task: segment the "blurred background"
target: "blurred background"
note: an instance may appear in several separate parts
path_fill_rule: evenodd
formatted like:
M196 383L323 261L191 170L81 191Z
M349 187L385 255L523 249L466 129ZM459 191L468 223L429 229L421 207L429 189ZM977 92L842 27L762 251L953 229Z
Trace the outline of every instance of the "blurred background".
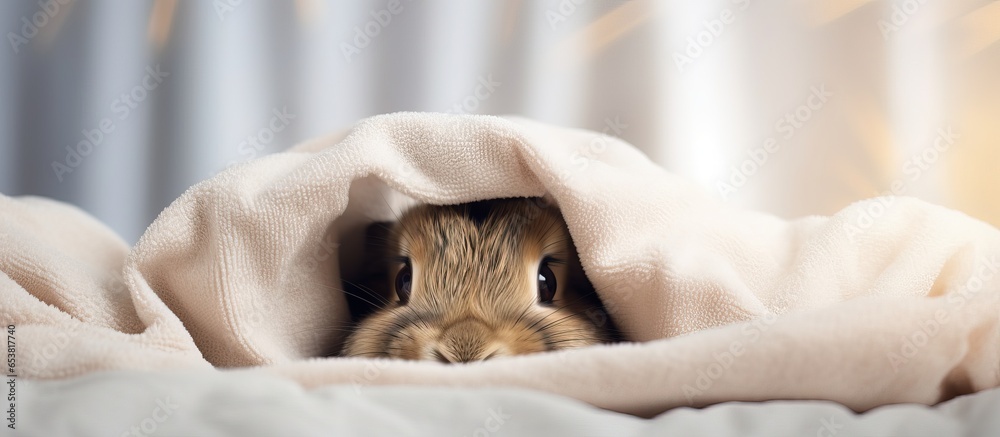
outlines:
M832 213L854 201L890 192L916 196L1000 225L1000 4L987 0L781 0L597 1L593 0L421 1L104 0L100 1L36 0L0 2L0 25L5 41L0 57L0 194L47 196L79 205L134 243L158 213L187 188L231 164L284 149L303 140L346 128L365 116L396 111L427 111L484 114L516 114L556 124L602 131L629 141L665 168L695 180L733 205L767 211L786 218Z

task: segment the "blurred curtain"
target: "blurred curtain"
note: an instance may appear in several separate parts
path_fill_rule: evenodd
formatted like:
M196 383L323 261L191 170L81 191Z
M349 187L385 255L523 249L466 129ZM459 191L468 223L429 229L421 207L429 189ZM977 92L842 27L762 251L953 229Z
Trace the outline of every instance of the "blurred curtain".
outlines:
M853 201L893 191L953 207L1000 225L1000 43L1000 2L981 0L656 1L517 0L492 2L383 0L345 2L224 0L202 1L36 0L0 3L0 24L6 43L0 55L0 194L44 195L79 205L134 242L157 213L188 187L233 163L283 149L307 138L342 129L369 115L405 110L522 115L547 122L603 131L631 142L669 170L692 178L729 203L789 217L831 213Z

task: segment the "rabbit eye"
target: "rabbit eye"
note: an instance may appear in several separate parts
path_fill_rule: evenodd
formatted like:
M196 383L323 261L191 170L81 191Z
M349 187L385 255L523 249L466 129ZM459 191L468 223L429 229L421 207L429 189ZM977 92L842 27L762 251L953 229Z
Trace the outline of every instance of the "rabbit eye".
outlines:
M412 283L412 269L410 263L407 261L402 269L397 273L395 281L395 290L401 304L405 304L408 302L410 295Z
M549 260L546 259L542 261L539 267L537 276L538 282L538 296L539 302L547 304L552 303L557 289L557 285L555 275L549 266Z

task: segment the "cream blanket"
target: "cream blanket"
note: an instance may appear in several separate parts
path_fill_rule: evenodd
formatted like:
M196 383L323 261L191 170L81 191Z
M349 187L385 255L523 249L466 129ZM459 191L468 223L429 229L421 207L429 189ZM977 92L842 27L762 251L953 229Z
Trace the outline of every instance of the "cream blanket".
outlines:
M42 199L0 197L0 324L14 326L17 374L27 378L63 378L109 369L234 368L285 375L309 387L332 383L476 386L521 386L567 395L601 407L648 416L675 406L699 406L728 400L829 399L859 410L897 402L935 403L959 394L1000 386L1000 231L963 214L907 198L881 198L855 203L832 217L812 217L791 221L726 206L714 195L660 169L627 143L605 135L510 118L401 113L365 119L346 134L323 138L231 168L189 189L160 215L131 251L109 230L73 207ZM338 277L358 269L358 231L373 220L386 220L410 202L457 203L481 199L548 195L560 205L588 275L617 323L634 342L461 365L321 357L340 343L348 313Z

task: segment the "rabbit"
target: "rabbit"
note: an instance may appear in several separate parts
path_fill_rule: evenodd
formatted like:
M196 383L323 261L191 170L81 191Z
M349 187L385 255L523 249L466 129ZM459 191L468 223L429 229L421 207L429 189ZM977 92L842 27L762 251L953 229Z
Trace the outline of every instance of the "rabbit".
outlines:
M385 257L370 257L370 265L382 266L371 274L367 285L354 288L369 297L354 292L352 309L361 301L375 304L347 337L341 355L351 357L376 357L436 361L444 363L465 363L502 357L580 347L618 341L617 331L583 270L567 228L557 207L545 198L511 198L452 205L418 205L406 211L396 223L375 223L368 228L369 242L382 242Z

